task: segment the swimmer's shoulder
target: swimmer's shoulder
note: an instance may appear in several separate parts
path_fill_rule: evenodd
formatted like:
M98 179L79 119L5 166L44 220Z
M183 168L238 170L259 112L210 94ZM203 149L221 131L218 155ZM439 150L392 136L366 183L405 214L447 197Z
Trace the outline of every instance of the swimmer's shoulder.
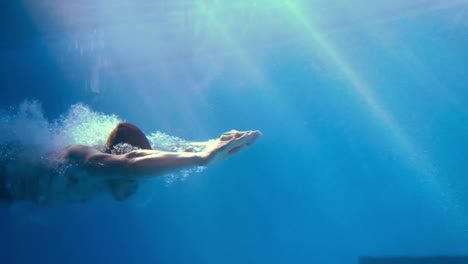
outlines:
M104 153L97 149L93 147L84 145L73 145L65 148L62 153L59 154L63 160L78 161L83 161L85 160L91 156L99 154L104 154Z

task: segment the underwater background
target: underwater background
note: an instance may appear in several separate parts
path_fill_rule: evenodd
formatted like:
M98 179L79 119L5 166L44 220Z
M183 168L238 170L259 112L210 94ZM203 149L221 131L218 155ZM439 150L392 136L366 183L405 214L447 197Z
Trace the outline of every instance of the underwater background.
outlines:
M214 138L231 129L260 129L264 135L251 148L220 164L206 169L153 179L128 201L117 202L108 197L99 197L88 203L52 208L41 208L27 202L0 206L0 263L357 263L358 256L407 256L468 255L468 2L463 0L363 1L266 0L248 1L196 0L157 1L97 0L19 0L0 3L0 110L1 120L11 120L44 146L57 144L46 131L82 131L72 135L83 142L105 137L108 131L95 126L125 120L137 125L148 134L159 131L182 139L199 141Z

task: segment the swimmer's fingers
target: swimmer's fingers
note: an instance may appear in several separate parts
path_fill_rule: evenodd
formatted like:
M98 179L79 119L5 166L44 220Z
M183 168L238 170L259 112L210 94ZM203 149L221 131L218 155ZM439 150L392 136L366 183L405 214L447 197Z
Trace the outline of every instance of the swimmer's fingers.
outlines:
M252 145L257 139L257 138L261 136L261 132L257 130L253 131L248 131L242 132L242 135L241 135L237 138L236 139L243 142L244 143L248 146Z
M222 135L220 138L221 141L227 141L234 138L237 139L241 139L245 137L252 137L256 138L260 136L261 136L261 132L258 130L239 131L235 130L231 130L222 134Z
M260 131L246 131L237 133L236 134L237 137L233 139L233 142L229 145L229 149L228 154L232 154L236 153L249 146L252 145L261 134Z

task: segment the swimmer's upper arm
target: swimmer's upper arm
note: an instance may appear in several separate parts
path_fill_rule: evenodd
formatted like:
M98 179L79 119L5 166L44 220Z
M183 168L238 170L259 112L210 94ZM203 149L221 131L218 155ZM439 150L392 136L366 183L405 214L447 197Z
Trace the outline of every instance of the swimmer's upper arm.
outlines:
M129 173L129 160L123 156L111 155L112 154L103 153L96 149L92 147L81 145L76 145L66 149L65 158L73 162L75 162L81 165L87 169L92 170L100 174L104 173L107 174L111 174L114 176L118 176Z

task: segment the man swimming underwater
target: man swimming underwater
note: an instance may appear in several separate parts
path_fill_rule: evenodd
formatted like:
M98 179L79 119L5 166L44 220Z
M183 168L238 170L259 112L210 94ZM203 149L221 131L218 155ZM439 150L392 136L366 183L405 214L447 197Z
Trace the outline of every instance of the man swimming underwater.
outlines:
M53 154L54 164L29 164L25 163L20 166L5 164L0 165L0 200L10 202L25 200L34 202L43 206L49 206L87 201L99 193L110 192L116 200L122 201L136 192L140 183L152 176L159 176L183 169L199 166L208 166L219 162L253 144L261 134L259 131L240 131L232 130L221 135L218 139L204 142L194 142L189 144L203 150L195 153L192 147L183 152L169 152L152 149L148 140L140 129L129 123L119 123L110 134L103 151L90 146L78 145L71 146ZM120 144L127 144L139 148L122 154L115 154L115 147Z

